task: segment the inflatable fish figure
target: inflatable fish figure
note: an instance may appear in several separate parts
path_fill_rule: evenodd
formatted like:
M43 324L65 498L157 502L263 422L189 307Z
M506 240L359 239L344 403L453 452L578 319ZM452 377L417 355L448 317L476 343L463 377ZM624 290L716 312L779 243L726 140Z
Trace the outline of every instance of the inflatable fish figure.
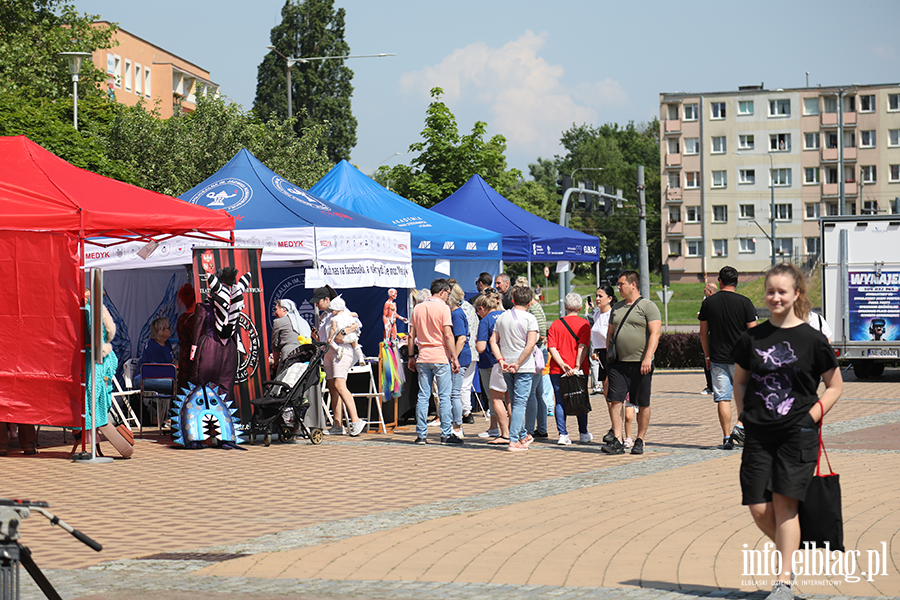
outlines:
M212 440L219 446L227 449L238 448L237 444L242 443L238 430L239 419L236 415L238 409L231 403L226 403L217 385L211 384L197 386L189 383L189 389L183 389L181 394L176 397L173 408L176 415L172 420L172 425L175 432L174 439L175 443L193 449L202 447L207 441Z

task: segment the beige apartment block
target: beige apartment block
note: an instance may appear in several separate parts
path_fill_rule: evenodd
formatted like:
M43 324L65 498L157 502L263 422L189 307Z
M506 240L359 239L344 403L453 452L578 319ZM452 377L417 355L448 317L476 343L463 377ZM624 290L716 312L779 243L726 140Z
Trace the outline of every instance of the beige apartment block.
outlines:
M108 91L118 102L131 106L143 99L148 112L158 105L162 118L169 118L177 111L190 112L195 109L197 95L210 92L218 96L220 92L219 86L210 80L210 73L194 64L120 28L114 38L119 44L107 50L98 50L93 53L93 60L96 67L106 70ZM110 26L107 21L99 21L94 26Z
M765 89L763 85L742 87L737 91L705 93L660 93L662 256L670 268L671 278L678 281L714 280L719 268L731 264L743 275L762 273L770 266L774 246L776 260L811 265L818 261L821 249L818 218L825 215L900 214L900 83L787 89ZM775 224L774 241L770 233L773 215Z

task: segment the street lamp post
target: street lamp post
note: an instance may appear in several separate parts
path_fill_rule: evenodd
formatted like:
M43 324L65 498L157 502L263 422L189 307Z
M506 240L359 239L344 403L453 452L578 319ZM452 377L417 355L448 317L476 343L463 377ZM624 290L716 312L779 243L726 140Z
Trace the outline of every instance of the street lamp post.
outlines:
M294 65L298 63L306 63L318 60L333 60L355 58L380 57L396 56L396 53L385 53L366 55L351 55L335 56L313 57L304 57L298 58L292 57L288 57L279 52L275 47L270 45L266 47L286 60L287 70L287 90L288 112L288 119L292 118L292 85L291 70Z
M384 163L396 156L401 154L400 152L396 152L384 159L377 164L375 168L376 172L379 166ZM388 176L386 189L390 192L390 176ZM374 171L373 173L373 178L374 176Z
M74 112L73 121L75 129L78 130L78 87L79 75L83 59L90 58L93 54L86 52L62 52L57 54L67 58L74 89L73 97L74 103Z
M774 267L776 263L776 222L775 205L774 182L774 162L771 154L769 154L770 164L770 180L771 198L770 202L771 222L771 238L772 242L771 261L771 265Z

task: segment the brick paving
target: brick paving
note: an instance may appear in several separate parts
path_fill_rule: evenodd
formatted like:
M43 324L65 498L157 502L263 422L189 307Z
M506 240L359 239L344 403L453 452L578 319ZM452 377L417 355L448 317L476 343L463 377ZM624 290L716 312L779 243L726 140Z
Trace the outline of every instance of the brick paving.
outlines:
M239 451L173 449L161 438L138 439L134 459L103 465L71 464L58 432L43 431L39 457L10 456L0 460L0 495L50 501L51 511L105 545L103 553L94 553L37 515L22 524L23 540L65 598L181 598L199 592L213 598L333 597L338 598L506 598L536 596L600 598L765 597L763 578L741 577L743 543L754 549L762 540L739 501L738 454L714 449L721 440L711 398L697 394L704 385L702 373L660 373L654 380L653 412L645 456L605 456L596 444L561 446L538 442L530 453L510 454L473 437L485 424L468 425L465 447L414 446L412 428L390 435L330 438L318 447L303 442ZM879 550L886 541L888 575L858 582L823 583L825 578L802 578L797 592L805 597L900 595L900 549L895 542L900 526L896 500L900 487L897 430L900 425L900 371L889 370L878 382L858 382L848 373L843 398L826 419L825 439L836 471L843 475L846 547L850 548ZM595 396L590 428L598 439L608 428L602 397ZM201 552L247 555L219 562ZM22 597L42 597L29 582ZM172 561L164 558L175 552L190 553Z

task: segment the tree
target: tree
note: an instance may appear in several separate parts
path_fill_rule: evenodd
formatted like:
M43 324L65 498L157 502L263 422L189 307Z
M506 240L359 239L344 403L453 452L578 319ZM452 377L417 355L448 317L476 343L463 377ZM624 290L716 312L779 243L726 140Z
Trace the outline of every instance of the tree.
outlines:
M91 24L100 16L79 13L69 0L4 0L0 5L0 93L16 93L52 99L70 97L73 89L66 59L56 55L60 52L71 51L92 52L98 49L110 48L113 43L112 37L118 26L96 27ZM83 62L80 74L79 97L101 96L100 84L106 80L106 73L88 60Z
M107 130L95 132L102 140L108 156L128 166L140 186L169 195L179 195L195 186L224 166L240 149L245 148L268 167L289 181L304 188L312 187L333 165L321 149L325 128L322 124L311 124L298 136L288 122L273 120L264 123L244 111L238 105L210 95L199 95L195 112L175 116L166 120L159 119L158 111L147 112L141 104L131 107L117 105L119 110Z
M628 203L609 217L595 211L590 215L577 211L572 214L570 226L583 232L607 236L607 262L619 267L638 266L638 201L636 171L638 164L645 167L645 199L647 210L647 232L650 268L657 271L661 264L660 202L659 171L656 167L659 160L659 122L655 119L649 123L636 125L632 121L622 129L615 123L596 127L585 125L574 127L562 134L561 143L568 153L565 157L557 157L559 174L569 174L581 167L603 167L601 173L577 172L575 180L588 179L623 190Z
M351 111L352 80L353 71L338 59L296 63L291 72L292 113L296 120L293 124L294 130L298 135L313 125L325 127L322 142L328 157L335 163L348 158L357 141L356 132L357 122ZM282 22L272 29L270 39L277 51L287 57L315 57L348 55L351 49L345 40L345 12L343 8L335 9L333 0L287 0L282 10ZM286 60L274 52L269 52L259 67L254 110L263 121L288 119Z
M409 165L386 166L379 168L376 179L381 180L389 179L393 190L402 196L429 208L457 190L473 175L477 174L502 195L518 184L523 175L516 169L508 169L505 156L506 140L502 135L495 135L488 141L483 140L487 130L487 123L479 121L475 123L471 135L460 136L455 116L441 100L443 93L442 88L432 88L431 93L433 100L426 111L425 128L421 134L424 140L410 145L409 152L419 154Z

